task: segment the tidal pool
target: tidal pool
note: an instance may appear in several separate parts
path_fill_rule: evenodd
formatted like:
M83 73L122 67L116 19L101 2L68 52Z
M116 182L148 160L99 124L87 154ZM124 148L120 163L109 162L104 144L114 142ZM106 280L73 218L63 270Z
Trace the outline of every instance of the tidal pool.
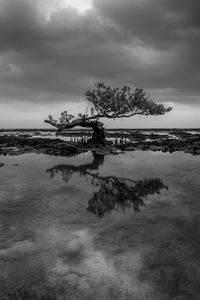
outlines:
M199 199L200 189L200 157L179 152L171 154L167 153L134 151L112 156L100 156L90 152L73 157L59 157L36 154L29 154L17 156L1 156L0 160L4 165L0 170L0 300L23 299L30 300L117 299L165 300L170 299L183 300L187 299L200 300L199 280L200 276L200 203Z

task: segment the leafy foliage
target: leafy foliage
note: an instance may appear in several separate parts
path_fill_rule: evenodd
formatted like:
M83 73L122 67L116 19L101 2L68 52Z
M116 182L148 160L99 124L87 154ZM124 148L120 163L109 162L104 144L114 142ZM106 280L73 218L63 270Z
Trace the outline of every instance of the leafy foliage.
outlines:
M61 113L61 116L59 120L60 120L60 124L70 124L71 121L75 119L75 116L71 115L73 114L69 114L67 113L69 112L65 111Z
M163 114L171 110L171 107L165 108L163 104L157 104L152 101L145 93L142 89L137 88L133 91L131 91L131 87L125 86L120 90L119 88L112 88L109 86L107 86L103 83L98 83L94 85L97 87L92 91L87 91L86 94L88 101L92 102L97 113L104 117L110 118L114 118L129 117L136 114L145 115L156 115Z
M108 84L108 86L103 83L95 83L95 89L91 91L87 91L85 95L88 101L92 103L93 107L90 108L90 112L88 114L88 108L85 114L80 113L76 116L70 114L66 111L62 112L60 117L59 122L51 116L45 122L57 127L60 131L68 128L72 128L76 126L91 127L92 123L90 122L98 122L99 118L105 117L106 118L117 118L130 117L136 115L162 115L168 112L172 109L171 107L165 108L163 104L158 104L152 101L145 93L142 89L136 88L133 92L129 86L125 86L121 89L117 88L111 88Z

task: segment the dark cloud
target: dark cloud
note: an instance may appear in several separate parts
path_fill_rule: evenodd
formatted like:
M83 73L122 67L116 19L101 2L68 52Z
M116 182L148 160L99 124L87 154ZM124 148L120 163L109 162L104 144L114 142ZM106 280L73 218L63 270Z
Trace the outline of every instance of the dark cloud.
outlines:
M200 23L198 13L198 8L200 8L200 3L196 0L179 0L175 1L171 0L127 0L122 1L118 0L114 1L99 0L95 0L96 6L103 15L111 19L123 29L128 31L129 35L140 40L143 44L163 50L171 48L181 40L181 32L189 32L192 30L199 30Z
M188 0L179 0L175 1L171 0L134 0L136 1L128 0L123 1L117 0L115 1L95 0L96 5L101 14L113 20L124 32L128 31L130 40L137 40L146 51L153 49L157 52L158 61L155 61L149 69L142 60L136 75L140 82L144 82L145 86L161 88L172 88L180 92L199 93L199 71L200 59L199 55L200 45L200 23L199 14L200 4L198 0L186 1Z
M77 99L97 81L104 81L119 87L125 84L142 87L150 91L162 90L167 101L168 96L174 95L174 101L187 101L185 97L181 99L180 95L200 95L200 72L199 68L200 62L199 54L200 46L200 20L198 14L200 5L199 0L104 0L93 0L93 9L82 15L72 9L66 8L58 9L52 13L49 19L45 18L46 9L41 4L45 1L17 0L0 0L0 93L1 101L15 98L30 102L53 101L60 99L65 95L67 99ZM198 103L198 97L192 97L194 103Z

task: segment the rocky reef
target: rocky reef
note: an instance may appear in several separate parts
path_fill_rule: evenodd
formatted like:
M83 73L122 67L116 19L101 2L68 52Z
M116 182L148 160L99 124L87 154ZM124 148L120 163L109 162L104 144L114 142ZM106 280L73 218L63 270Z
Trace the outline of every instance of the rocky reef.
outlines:
M113 133L114 134L109 133L109 137L113 137L113 141L108 142L106 146L97 148L90 143L82 141L72 142L74 141L64 141L60 138L56 138L54 139L38 137L33 138L28 135L21 135L17 136L13 135L6 135L0 136L0 155L16 155L28 153L40 153L53 155L66 156L75 155L89 150L98 152L104 155L107 154L117 154L121 151L130 151L139 150L148 151L146 150L155 151L170 152L181 151L195 155L200 155L200 133L191 133L181 130L170 131L159 134L153 132L149 134L133 131L129 135L125 134Z
M80 151L76 145L72 143L68 142L65 142L59 139L39 138L34 138L22 136L9 136L5 135L0 137L0 154L3 155L16 155L28 153L39 153L64 156L72 155L80 153Z

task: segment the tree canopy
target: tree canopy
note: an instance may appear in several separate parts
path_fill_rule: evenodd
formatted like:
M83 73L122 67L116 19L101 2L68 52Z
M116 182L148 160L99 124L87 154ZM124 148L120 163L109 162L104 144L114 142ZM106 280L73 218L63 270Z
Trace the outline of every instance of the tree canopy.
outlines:
M137 88L134 90L127 86L125 86L121 89L117 88L113 88L103 83L95 83L95 89L87 91L85 95L87 99L92 105L92 107L87 109L87 111L85 114L79 113L75 116L69 113L67 110L61 113L61 117L57 121L50 115L48 120L45 120L45 122L50 124L57 128L60 131L78 126L85 127L91 127L94 131L93 140L101 142L105 138L103 134L103 124L98 120L101 118L111 118L113 119L130 117L136 115L142 115L146 116L153 115L162 115L167 112L171 111L172 107L166 107L162 104L158 104L151 100L151 98L141 89Z
M91 113L92 117L97 112L98 117L114 118L130 117L136 115L156 115L163 114L171 110L171 107L165 108L163 104L157 104L152 101L145 93L142 89L136 88L133 92L129 86L125 86L121 89L117 88L112 88L109 86L107 86L103 83L98 83L94 85L97 87L92 91L87 91L86 96L87 100L93 104L94 108L91 109Z

